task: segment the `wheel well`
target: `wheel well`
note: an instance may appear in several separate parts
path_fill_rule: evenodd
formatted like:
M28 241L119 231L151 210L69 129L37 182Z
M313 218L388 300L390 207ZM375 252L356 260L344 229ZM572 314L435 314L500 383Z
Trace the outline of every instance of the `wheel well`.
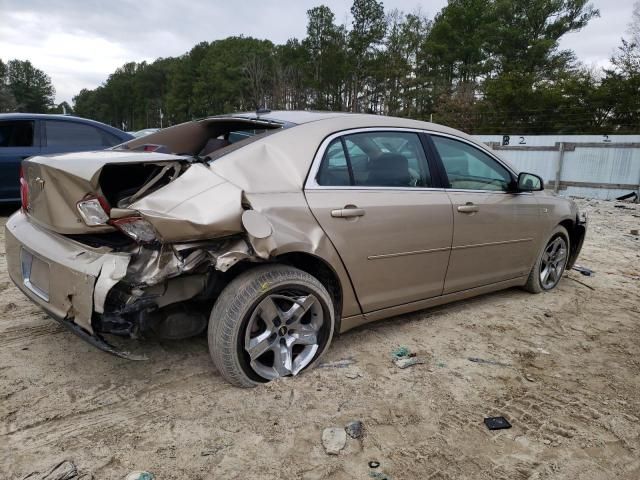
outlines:
M569 234L570 250L569 258L567 264L567 269L571 269L575 263L583 242L586 231L584 225L580 225L578 221L574 221L567 219L559 223L566 229Z
M567 231L569 235L569 239L572 244L573 242L573 237L572 239L573 234L573 230L574 222L571 220L566 219L566 220L561 221L559 225L563 226Z
M331 296L334 304L336 325L335 326L335 331L339 331L339 325L342 309L342 289L340 281L337 275L331 266L323 260L316 256L310 254L299 252L293 252L276 257L273 261L295 267L308 273L318 279L323 285Z

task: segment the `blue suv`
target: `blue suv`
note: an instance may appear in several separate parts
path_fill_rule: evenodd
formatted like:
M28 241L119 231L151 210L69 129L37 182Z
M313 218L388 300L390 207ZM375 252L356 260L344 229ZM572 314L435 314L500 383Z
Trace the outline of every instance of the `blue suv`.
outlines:
M0 114L0 203L20 202L19 173L21 161L29 156L82 151L101 150L120 144L133 138L133 136L118 129L98 122L73 116L40 114L12 113L8 114Z

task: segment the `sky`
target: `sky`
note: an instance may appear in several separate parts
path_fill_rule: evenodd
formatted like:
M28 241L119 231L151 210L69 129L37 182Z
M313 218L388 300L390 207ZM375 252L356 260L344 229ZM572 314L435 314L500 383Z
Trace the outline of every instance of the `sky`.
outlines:
M350 24L350 0L238 0L234 2L215 0L184 0L179 2L142 0L0 0L0 58L4 61L15 58L30 61L49 75L56 90L56 102L69 101L83 88L96 88L117 68L127 62L153 61L157 58L182 55L200 41L211 41L233 35L242 35L268 39L280 44L293 37L304 38L306 30L306 10L321 4L328 5L336 16L336 22ZM628 37L627 30L635 0L591 0L602 14L581 31L567 35L561 40L561 48L573 50L585 65L598 67L608 65L608 60L619 44L622 37ZM384 0L385 11L396 8L408 13L419 10L431 18L446 4L446 0Z

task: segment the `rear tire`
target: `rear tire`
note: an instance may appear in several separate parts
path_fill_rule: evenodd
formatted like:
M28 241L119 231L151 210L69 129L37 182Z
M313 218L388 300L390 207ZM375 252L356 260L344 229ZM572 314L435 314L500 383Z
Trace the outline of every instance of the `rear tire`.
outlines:
M567 230L559 224L552 232L539 255L531 271L524 289L532 293L538 293L551 290L555 288L559 282L565 270L569 258L570 244L569 236Z
M283 376L294 375L313 366L330 345L335 323L333 302L325 287L313 276L297 268L278 264L271 264L256 267L241 274L228 284L217 299L211 313L208 330L208 342L210 354L217 369L228 382L240 387L253 387Z

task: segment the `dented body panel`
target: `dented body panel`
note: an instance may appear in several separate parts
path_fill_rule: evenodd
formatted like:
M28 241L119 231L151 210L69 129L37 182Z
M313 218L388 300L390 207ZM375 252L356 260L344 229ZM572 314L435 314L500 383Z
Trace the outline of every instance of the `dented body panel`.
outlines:
M407 119L355 114L283 112L280 119L246 114L210 118L171 127L108 151L32 158L24 162L25 180L29 188L27 205L6 222L7 261L12 280L29 298L53 316L70 323L101 346L103 332L137 338L153 331L171 339L196 334L204 330L210 310L223 287L238 273L260 263L285 263L303 259L311 275L322 275L323 284L334 298L339 331L387 316L474 295L506 286L521 285L546 233L560 222L576 222L577 212L567 201L528 193L535 223L522 220L537 236L516 270L502 279L489 274L486 284L447 288L447 272L463 271L461 283L470 276L463 268L473 265L473 259L451 264L455 251L478 247L477 234L456 243L461 218L445 187L379 190L306 188L312 167L319 157L320 147L333 134L359 128L402 129L455 136L486 150L467 136L447 127ZM45 271L57 281L34 289L25 273L24 251L36 258L36 273ZM109 219L90 224L78 203L88 201ZM228 144L229 132L244 128L262 132L235 144ZM368 212L366 217L345 219L339 212L357 205ZM491 245L514 243L501 237ZM486 217L469 217L481 226ZM497 257L504 257L504 249L495 248Z
M243 210L241 204L242 190L219 176L206 166L201 164L191 165L185 173L174 181L128 206L128 208L139 212L155 227L163 242L192 241L220 237L242 232L241 217Z
M110 225L90 227L84 224L76 208L77 203L88 195L100 193L99 178L103 167L108 164L123 164L154 163L185 161L185 157L158 153L118 151L100 151L63 154L54 156L36 156L23 161L23 169L25 178L29 185L30 200L29 205L30 220L57 233L68 234L96 233L114 231Z
M18 212L9 218L6 224L6 248L8 271L11 279L31 300L59 319L71 320L87 331L93 333L91 322L94 307L101 310L104 297L113 284L123 278L131 255L123 253L107 253L103 250L95 250L42 229L30 222L25 214ZM45 263L48 267L50 281L46 287L46 299L24 281L23 263L24 251L32 252L38 260ZM42 290L46 285L39 285Z

